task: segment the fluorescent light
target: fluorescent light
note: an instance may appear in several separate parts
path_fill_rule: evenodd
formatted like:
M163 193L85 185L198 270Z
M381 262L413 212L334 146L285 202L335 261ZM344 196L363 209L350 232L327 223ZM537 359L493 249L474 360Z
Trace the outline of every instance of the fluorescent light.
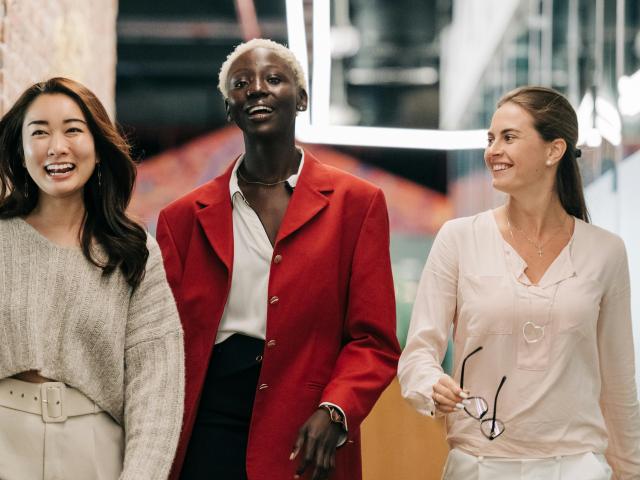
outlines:
M486 145L486 130L459 130L453 131L330 125L329 118L331 64L330 1L314 1L313 5L314 45L313 79L310 94L312 117L306 112L302 112L297 116L296 135L301 142L340 145L350 145L380 147L449 150L476 149L484 149ZM303 64L305 75L309 72L304 14L301 0L286 0L288 39L289 47Z
M578 144L585 144L588 135L593 125L593 98L590 92L587 92L583 98L576 112L579 126L579 133Z
M587 132L585 141L586 145L591 148L596 148L601 146L602 141L602 137L598 129L593 127Z
M346 145L399 148L449 150L484 149L486 145L486 130L471 130L455 131L373 127L351 126L335 126L329 125L321 127L298 122L297 126L296 135L299 140L306 143L325 143L335 145Z
M619 114L615 107L608 101L601 97L596 97L596 126L603 138L604 138L611 144L615 146L620 145L622 138L621 139L622 123Z
M353 85L433 85L437 83L439 77L438 72L435 67L418 67L414 68L396 67L374 67L372 68L351 68L348 73L348 81Z
M330 46L331 44L330 25L330 1L313 1L313 74L311 102L311 111L312 123L318 125L329 125L330 117L331 56Z
M595 101L595 108L592 94L588 91L583 98L577 111L579 127L579 135L578 144L586 144L590 147L596 147L600 146L603 138L607 140L610 144L615 146L620 145L622 140L621 135L622 123L619 115L616 109L610 102L603 98L598 96ZM595 122L593 115L595 110L596 115Z
M617 110L612 103L607 100L603 98L598 96L596 100L596 108L597 116L600 117L615 130L620 131L622 127L622 123L619 115Z
M304 25L304 17L303 2L298 0L286 0L286 16L288 36L288 46L297 58L301 65L306 81L308 92L309 90L309 64L307 50L306 31ZM309 110L298 112L298 122L303 123L309 123Z
M331 28L331 54L332 58L348 58L354 56L360 48L360 36L358 30L351 26L345 26L337 27L335 26Z
M331 45L331 1L313 1L313 30L314 34L313 65L314 74L310 94L312 117L307 111L298 115L296 134L299 140L309 143L321 143L341 145L447 150L484 149L486 145L486 130L436 130L330 125ZM594 103L591 93L587 91L577 111L579 127L579 145L599 146L603 138L613 145L621 144L621 120L617 110L610 102L599 96L595 101L596 120L593 119ZM303 4L302 0L286 0L289 46L300 61L307 77L309 69ZM640 70L630 77L622 77L619 81L620 98L619 103L620 112L626 115L640 114ZM356 71L354 80L363 81L358 76Z
M633 116L640 113L640 70L639 70L630 76L622 76L618 81L618 88L619 94L618 105L621 113L626 116Z

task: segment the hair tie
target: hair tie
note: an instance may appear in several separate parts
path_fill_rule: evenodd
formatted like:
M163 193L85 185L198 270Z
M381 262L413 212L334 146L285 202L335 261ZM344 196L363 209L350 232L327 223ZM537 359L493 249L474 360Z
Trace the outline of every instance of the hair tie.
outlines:
M575 157L577 158L581 157L582 153L581 149L577 148L575 150Z

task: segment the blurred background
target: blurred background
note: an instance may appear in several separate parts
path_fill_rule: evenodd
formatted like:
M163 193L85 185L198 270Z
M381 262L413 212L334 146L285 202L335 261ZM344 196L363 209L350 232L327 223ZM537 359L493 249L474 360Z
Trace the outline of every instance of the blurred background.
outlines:
M307 70L311 100L311 110L299 118L299 141L325 161L381 185L388 200L392 230L392 255L398 305L398 336L403 344L419 276L435 233L446 219L476 213L501 203L501 196L493 191L482 159L487 127L499 96L524 83L550 86L566 94L578 113L583 156L580 160L593 222L624 237L631 266L636 351L640 351L640 208L640 110L640 2L636 0L316 0L183 0L179 2L95 0L6 0L0 3L0 107L4 112L28 85L54 75L69 76L86 84L101 98L130 140L141 168L132 210L154 232L157 213L165 204L217 175L243 149L241 132L226 123L222 98L216 89L218 68L236 44L253 37L267 37L291 46ZM417 416L401 401L395 382L385 393L363 428L365 479L370 480L439 478L447 449L441 423Z

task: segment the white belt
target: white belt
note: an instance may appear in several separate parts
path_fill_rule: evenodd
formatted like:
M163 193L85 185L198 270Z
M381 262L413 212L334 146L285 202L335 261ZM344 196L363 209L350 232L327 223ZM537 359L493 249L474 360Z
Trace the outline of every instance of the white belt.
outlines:
M68 386L61 382L32 383L10 378L0 379L0 406L42 416L42 420L47 423L56 423L66 421L68 417L97 413L103 410L78 390Z

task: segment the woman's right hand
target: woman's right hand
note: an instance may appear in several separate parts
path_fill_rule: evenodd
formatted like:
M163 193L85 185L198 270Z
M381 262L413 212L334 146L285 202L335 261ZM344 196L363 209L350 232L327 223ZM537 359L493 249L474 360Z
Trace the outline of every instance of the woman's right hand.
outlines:
M462 390L458 384L448 375L445 374L439 378L438 382L433 387L433 391L432 398L434 401L436 408L440 413L447 414L460 410L463 410L468 402L469 392Z

